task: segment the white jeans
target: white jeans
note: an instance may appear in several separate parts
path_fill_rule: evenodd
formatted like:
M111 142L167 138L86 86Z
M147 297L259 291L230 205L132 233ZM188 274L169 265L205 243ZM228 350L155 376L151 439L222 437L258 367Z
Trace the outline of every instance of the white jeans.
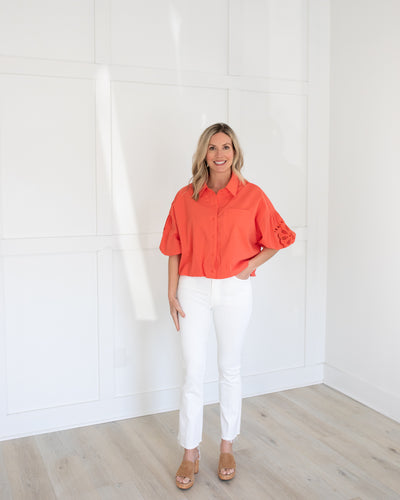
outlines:
M211 279L203 277L180 276L177 294L178 299L186 316L180 319L183 359L185 372L180 405L178 442L185 448L192 449L198 446L202 439L203 417L203 392L206 363L207 342L212 320L216 331L218 353L220 413L221 431L222 439L231 441L240 433L241 409L242 402L240 369L243 343L252 308L252 289L250 279L242 280L235 277L223 279Z

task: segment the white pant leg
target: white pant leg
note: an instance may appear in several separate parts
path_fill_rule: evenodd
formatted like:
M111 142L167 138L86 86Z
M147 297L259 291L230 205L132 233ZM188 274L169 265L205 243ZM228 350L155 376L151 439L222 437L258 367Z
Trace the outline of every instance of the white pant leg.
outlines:
M252 309L252 289L251 278L243 280L233 277L228 279L214 280L215 284L213 306L213 315L218 347L219 388L220 406L221 435L222 439L232 441L240 432L242 399L241 378L241 361L243 344Z
M178 441L185 449L192 449L198 446L202 439L203 419L203 400L207 347L212 318L211 309L211 280L203 277L197 277L181 276L178 285L177 297L185 314L185 318L179 317L184 370L184 381L182 389L179 417L179 426Z

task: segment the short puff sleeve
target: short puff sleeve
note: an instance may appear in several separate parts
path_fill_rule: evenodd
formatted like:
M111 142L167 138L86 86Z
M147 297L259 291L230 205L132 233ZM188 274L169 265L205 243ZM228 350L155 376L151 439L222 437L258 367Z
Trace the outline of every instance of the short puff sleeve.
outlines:
M281 249L289 246L294 243L296 235L286 224L280 215L275 209L271 202L263 192L262 197L259 204L256 216L257 242L259 246L264 248Z
M163 232L162 239L160 245L160 249L162 253L169 256L181 254L181 244L175 215L174 206L172 205L166 221Z

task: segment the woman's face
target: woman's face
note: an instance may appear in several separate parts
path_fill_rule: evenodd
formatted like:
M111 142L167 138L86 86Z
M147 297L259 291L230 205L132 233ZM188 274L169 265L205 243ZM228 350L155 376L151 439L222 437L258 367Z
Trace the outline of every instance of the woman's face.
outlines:
M222 132L219 132L212 136L209 142L207 151L206 160L207 164L212 172L217 173L224 173L231 169L234 157L234 151L231 139L228 135Z

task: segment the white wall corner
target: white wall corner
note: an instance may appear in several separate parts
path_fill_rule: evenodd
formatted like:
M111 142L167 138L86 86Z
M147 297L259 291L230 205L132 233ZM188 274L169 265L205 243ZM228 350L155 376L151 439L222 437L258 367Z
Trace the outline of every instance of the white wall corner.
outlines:
M339 391L361 403L390 418L400 422L400 399L397 395L389 393L379 387L375 386L353 374L351 374L325 363L324 366L324 383L329 386Z

